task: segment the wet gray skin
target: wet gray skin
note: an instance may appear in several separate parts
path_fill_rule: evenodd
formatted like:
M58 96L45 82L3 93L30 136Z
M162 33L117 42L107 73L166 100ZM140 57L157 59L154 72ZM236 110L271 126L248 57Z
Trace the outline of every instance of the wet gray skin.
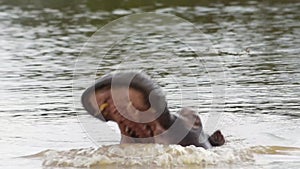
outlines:
M121 143L149 143L172 144L178 144L183 146L194 145L198 147L210 148L213 146L220 146L224 144L225 140L222 134L219 130L216 131L210 136L204 133L202 124L200 118L195 111L187 107L183 108L176 114L171 114L167 106L167 102L160 86L155 83L147 76L141 73L133 72L122 72L124 73L108 74L101 78L92 86L86 89L82 96L82 103L87 112L97 118L103 121L113 121L117 123L121 132Z

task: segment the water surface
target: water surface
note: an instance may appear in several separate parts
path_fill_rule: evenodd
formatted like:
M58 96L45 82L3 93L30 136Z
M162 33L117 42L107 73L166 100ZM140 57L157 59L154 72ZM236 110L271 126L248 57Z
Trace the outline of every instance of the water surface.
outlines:
M16 1L1 0L0 5L0 59L1 63L0 70L0 111L1 135L0 144L1 168L17 168L21 165L25 168L42 168L42 162L61 157L58 152L62 151L71 157L71 149L78 152L80 148L87 148L87 152L93 154L89 147L117 144L119 140L119 134L112 128L87 115L79 104L80 94L94 78L113 71L137 69L145 72L161 85L166 93L170 108L174 113L182 106L191 106L198 110L208 132L221 127L228 141L224 148L213 150L220 154L226 150L234 152L223 159L230 161L229 156L250 157L245 160L234 160L228 168L250 167L265 168L299 168L300 125L300 60L299 56L300 12L300 3L293 1L280 1L270 0L262 2L252 1L239 2L235 1L201 2L193 1L186 3L177 1L166 3L161 1L149 2L118 1L107 3L99 0L71 1L64 0L60 1ZM185 24L175 24L172 29L180 33L189 43L199 44L200 56L194 50L180 39L175 39L155 30L165 30L165 24L142 23L145 31L137 35L128 37L117 43L103 56L99 55L100 50L88 50L88 47L95 47L93 43L82 50L82 48L94 33L103 26L120 17L141 12L151 12L176 15L194 24L201 34ZM108 31L102 45L114 43L113 39L131 30L131 26L138 23L127 22ZM49 150L57 154L52 157L42 155L37 158L19 158L28 155ZM213 125L207 123L212 111L221 115ZM201 157L213 158L210 151L204 151ZM214 91L215 84L221 86L220 93ZM261 153L254 147L261 147L268 150ZM176 150L169 147L160 151ZM110 129L102 131L99 125ZM219 168L213 164L210 168ZM97 72L90 68L97 67ZM78 60L84 60L78 64Z

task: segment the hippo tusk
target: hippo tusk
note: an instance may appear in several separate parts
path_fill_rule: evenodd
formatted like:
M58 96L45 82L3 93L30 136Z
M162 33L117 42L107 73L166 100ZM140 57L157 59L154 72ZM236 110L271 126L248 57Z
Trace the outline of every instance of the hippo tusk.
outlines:
M107 107L110 105L108 103L104 103L100 105L99 108L101 112Z

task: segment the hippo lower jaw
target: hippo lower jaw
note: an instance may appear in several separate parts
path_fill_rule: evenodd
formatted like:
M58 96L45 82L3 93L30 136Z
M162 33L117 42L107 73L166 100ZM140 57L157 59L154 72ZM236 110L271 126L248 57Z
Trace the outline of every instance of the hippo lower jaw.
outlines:
M177 115L170 114L167 105L165 98L159 86L155 84L152 80L146 76L135 72L127 72L113 75L108 75L103 77L93 86L92 86L85 91L82 96L82 103L85 109L92 115L104 121L113 121L117 123L120 129L122 135L121 139L121 143L150 143L173 144L179 144L183 146L193 145L208 148L223 145L225 141L223 136L220 131L216 131L213 135L209 137L203 132L200 117L192 110L184 107L181 112ZM126 81L130 79L129 83Z

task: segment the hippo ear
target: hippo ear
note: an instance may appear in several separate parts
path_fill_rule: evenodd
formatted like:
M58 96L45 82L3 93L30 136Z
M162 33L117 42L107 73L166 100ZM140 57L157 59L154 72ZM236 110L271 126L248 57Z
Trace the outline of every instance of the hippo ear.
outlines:
M179 113L179 115L185 119L188 125L191 125L189 126L193 129L199 130L197 129L202 129L202 124L200 118L195 111L189 108L184 107Z

